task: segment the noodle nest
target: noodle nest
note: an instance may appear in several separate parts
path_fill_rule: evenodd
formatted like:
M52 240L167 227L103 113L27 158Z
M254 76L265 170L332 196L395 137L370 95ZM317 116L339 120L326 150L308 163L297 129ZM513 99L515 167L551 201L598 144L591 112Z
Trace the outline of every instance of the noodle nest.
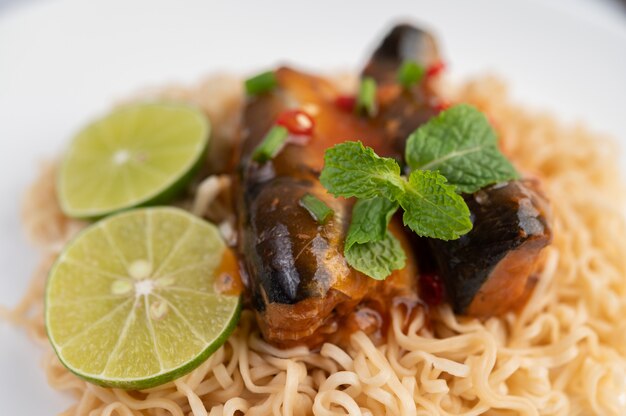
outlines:
M318 352L304 347L281 350L263 342L251 312L245 310L237 329L224 346L193 372L168 384L143 391L125 391L99 387L79 379L63 367L48 344L43 323L43 289L47 271L66 241L86 224L65 218L56 203L54 185L55 163L47 163L25 197L23 217L26 232L41 249L43 259L22 302L12 310L0 309L1 315L26 329L45 349L43 364L50 386L76 396L76 402L64 415L116 416L147 415L163 416L250 415L435 415L545 415L626 415L626 319L626 233L623 211L625 191L618 167L616 145L577 126L563 127L545 114L531 113L508 102L505 85L495 79L484 78L441 93L453 101L471 103L491 116L506 154L526 176L539 177L553 208L554 235L535 291L521 312L483 321L454 315L446 304L431 312L429 325L424 325L426 317L419 310L407 323L404 311L394 309L386 343L376 346L362 331L352 334L348 348L326 343ZM140 93L140 99L153 98L194 103L204 110L215 127L208 164L218 173L232 147L242 101L241 82L229 76L213 76L192 87L178 86ZM206 211L218 187L229 188L223 177L214 176L205 192L195 192L197 198L179 203L192 211ZM344 77L337 82L353 86L353 78ZM225 221L221 228L232 233Z

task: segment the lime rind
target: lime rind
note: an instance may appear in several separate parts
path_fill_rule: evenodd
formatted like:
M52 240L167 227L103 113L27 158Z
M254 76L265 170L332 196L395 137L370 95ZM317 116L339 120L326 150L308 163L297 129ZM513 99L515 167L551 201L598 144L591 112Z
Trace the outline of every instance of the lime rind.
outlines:
M240 296L218 294L210 291L214 284L203 286L199 289L195 287L185 290L211 298L217 299L219 319L213 323L223 322L223 326L213 331L216 335L210 339L203 339L204 347L184 361L175 363L140 377L115 377L105 374L108 367L99 372L84 371L64 355L64 349L72 343L84 346L79 342L91 330L109 320L111 316L90 322L86 327L79 328L78 332L60 342L57 339L58 326L51 324L50 314L55 305L67 306L68 298L77 295L72 293L61 296L57 290L53 295L62 297L51 302L52 292L60 286L55 284L54 279L60 268L77 260L73 256L87 254L83 251L74 249L80 248L83 239L126 216L136 216L140 213L149 213L183 218L189 222L189 227L208 228L213 236L219 236L217 229L212 225L180 209L169 207L152 207L123 212L88 227L77 236L68 244L51 269L47 281L44 298L46 331L54 350L61 362L69 371L86 380L102 386L129 389L144 389L160 385L187 374L202 363L224 343L235 329L241 313L242 303ZM132 279L132 277L119 274L119 270L98 270L97 265L85 265L87 269L97 270L103 279ZM92 296L85 299L75 299L76 303L89 302L95 307L97 302L105 302L109 299L122 299L112 295L95 296L92 292ZM201 264L207 264L209 269L216 270L220 261L209 261L204 258L205 263L197 263L176 269L182 273L199 268ZM170 252L161 263L160 267L165 265L183 244L184 236L179 236L179 244L170 247ZM170 299L170 292L178 292L173 288L149 294L140 300L147 302L148 297L159 296ZM110 312L119 308L126 314L131 297L117 303L111 302L115 306ZM222 255L226 247L220 238L218 245L222 250L216 250L213 254ZM125 342L124 334L120 331L116 342ZM118 351L110 350L108 360ZM147 304L140 309L148 314ZM159 348L154 344L154 353L158 355ZM126 318L133 314L138 313L131 309ZM176 273L166 273L162 276L174 276ZM206 320L212 321L212 317L207 315ZM136 305L137 296L131 304ZM172 306L177 303L172 299ZM150 235L145 238L150 241Z
M53 343L53 348L63 365L72 373L94 384L105 387L125 389L135 389L140 390L147 389L161 385L181 377L189 373L195 369L205 361L226 342L237 326L241 315L242 303L240 298L237 298L237 304L233 311L228 324L224 329L220 336L215 339L211 345L210 345L197 356L178 367L172 370L151 375L149 379L111 379L103 380L95 375L81 372L70 366L62 357L57 350Z
M236 305L231 316L228 324L223 330L220 336L213 340L211 344L197 356L178 367L172 370L155 375L151 380L138 384L138 380L111 380L106 383L101 383L100 380L92 379L87 375L85 378L96 384L110 387L125 388L139 388L144 389L158 386L183 376L194 370L205 361L226 342L235 329L240 318L242 303L238 296Z
M201 166L208 147L211 130L210 122L197 107L184 104L162 103L139 103L119 108L110 114L85 126L76 136L63 158L57 180L58 198L61 209L69 217L91 220L96 220L108 215L134 208L166 204L182 192L198 171ZM168 172L162 172L149 163L142 164L128 163L131 169L151 170L157 175L165 176L147 188L152 188L150 192L138 192L133 189L117 190L116 201L112 204L105 201L114 184L121 182L127 187L132 187L132 179L127 178L119 179L116 175L128 175L129 169L112 169L110 164L104 163L103 155L116 150L116 146L122 146L120 137L128 138L137 135L127 144L133 150L148 146L151 153L162 159L177 157L180 152L194 155L183 164ZM141 111L159 113L159 119L149 128L128 130L139 116ZM168 118L168 112L176 112L180 115L184 114L186 125L182 127L174 121L172 115ZM70 179L70 170L76 170L78 166L83 168L91 174L85 176L82 172L76 175L82 179ZM118 124L125 126L127 130L119 131L110 131L110 126L116 124L115 120L122 120ZM81 194L78 199L101 205L88 207L76 203L76 194ZM178 132L175 142L169 141L163 142L163 137L168 137ZM113 142L109 143L102 142L102 129ZM195 130L186 135L184 129L192 127L196 123ZM118 192L126 192L121 197ZM150 136L150 142L145 138Z

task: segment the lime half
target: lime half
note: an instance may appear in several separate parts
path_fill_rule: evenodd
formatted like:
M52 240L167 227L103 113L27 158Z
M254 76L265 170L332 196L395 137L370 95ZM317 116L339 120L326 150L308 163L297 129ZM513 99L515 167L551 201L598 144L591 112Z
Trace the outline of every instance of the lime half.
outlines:
M179 209L156 207L132 210L110 217L89 227L67 246L50 272L45 295L45 320L49 338L62 363L75 374L97 384L128 389L142 389L165 383L194 369L225 342L237 323L240 307L237 266L231 251L224 244L216 227Z
M96 218L128 208L166 202L178 193L191 178L195 167L199 164L206 149L210 129L208 120L199 110L184 105L162 104L136 104L119 109L85 127L73 140L63 160L59 174L58 194L61 207L66 215L79 218Z

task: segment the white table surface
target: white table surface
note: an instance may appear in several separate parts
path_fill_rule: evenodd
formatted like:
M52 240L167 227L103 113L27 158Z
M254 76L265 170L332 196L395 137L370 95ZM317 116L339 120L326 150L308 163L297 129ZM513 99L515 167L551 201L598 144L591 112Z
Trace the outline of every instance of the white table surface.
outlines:
M626 145L626 7L610 0L489 1L485 0L381 1L286 1L120 0L0 0L0 265L0 305L15 305L25 288L38 256L26 243L19 226L19 205L25 186L35 177L37 160L57 154L71 135L90 118L107 109L113 101L138 88L172 81L191 82L214 70L252 71L284 60L314 70L355 68L365 59L367 48L390 22L406 18L425 24L436 32L444 48L452 77L459 78L487 71L503 75L511 82L514 98L533 107L550 111L565 121L583 121L598 132L608 133ZM22 332L0 321L0 415L55 415L71 402L48 387L39 366L39 351Z

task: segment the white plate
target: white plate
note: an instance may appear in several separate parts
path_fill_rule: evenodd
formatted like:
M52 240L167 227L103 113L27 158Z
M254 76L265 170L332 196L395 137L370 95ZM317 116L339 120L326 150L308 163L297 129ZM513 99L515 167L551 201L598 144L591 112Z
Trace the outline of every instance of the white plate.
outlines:
M321 0L314 2L277 1L223 2L219 5L200 0L67 0L27 2L0 0L0 178L1 190L0 219L2 226L0 237L0 304L15 305L24 289L38 256L26 243L19 228L19 202L25 186L34 178L38 159L53 156L84 122L108 108L111 102L140 87L172 81L191 82L208 72L219 70L250 71L285 60L310 69L354 68L363 61L368 47L390 22L403 18L425 23L438 34L455 78L490 71L504 75L512 82L514 97L530 105L549 110L565 120L584 120L593 130L610 134L626 144L626 14L618 2L585 0L540 2L486 1L403 1L387 0L380 2ZM14 416L56 414L67 406L69 399L50 390L39 367L39 352L22 333L0 322L0 413Z

